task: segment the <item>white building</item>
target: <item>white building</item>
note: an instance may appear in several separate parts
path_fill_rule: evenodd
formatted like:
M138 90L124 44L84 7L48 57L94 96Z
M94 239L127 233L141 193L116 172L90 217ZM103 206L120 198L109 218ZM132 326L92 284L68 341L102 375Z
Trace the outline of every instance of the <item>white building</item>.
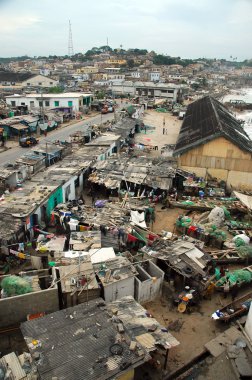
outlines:
M136 79L140 79L141 75L140 71L133 71L135 72L131 72L131 77Z
M181 90L181 86L179 85L167 83L158 83L137 81L138 82L126 81L120 83L113 83L112 90L115 95L121 95L140 96L145 98L149 98L153 99L158 98L163 98L175 103L179 100Z
M22 86L25 87L41 87L48 88L57 86L59 83L59 82L53 79L48 77L49 76L41 75L40 74L31 77L21 83Z
M47 68L44 68L39 70L40 71L40 75L43 76L49 77L48 76L50 75L51 71L51 70Z
M26 106L28 110L44 107L46 109L58 109L71 108L74 112L79 112L90 105L92 98L92 94L78 93L64 93L60 94L32 94L20 95L16 94L6 97L6 104L12 107L17 107Z
M160 79L160 72L151 72L150 71L149 76L150 81L154 82L158 82Z

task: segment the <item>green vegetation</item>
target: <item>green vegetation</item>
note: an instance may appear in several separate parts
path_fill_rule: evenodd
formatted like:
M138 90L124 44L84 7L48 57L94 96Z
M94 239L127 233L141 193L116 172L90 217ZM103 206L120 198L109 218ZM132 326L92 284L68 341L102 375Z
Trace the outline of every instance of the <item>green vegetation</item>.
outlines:
M167 65L178 64L184 66L184 67L194 63L200 62L204 62L206 65L210 65L216 61L220 61L221 63L231 67L241 68L242 66L252 67L252 59L248 59L240 62L235 57L234 59L231 55L229 60L223 59L209 59L205 58L189 59L184 59L180 57L173 57L166 55L162 54L158 54L153 51L149 53L147 49L129 48L131 49L126 50L122 48L122 44L119 48L114 49L106 45L98 47L93 47L85 52L81 53L80 52L73 55L70 59L75 62L77 61L82 62L92 60L95 55L99 55L103 53L110 53L119 56L123 56L127 61L126 67L131 68L139 65L134 63L133 56L146 56L146 58L152 59L154 64L159 65ZM24 56L0 58L0 63L6 64L12 61L21 61L30 59L34 60L39 59L60 60L69 59L68 55L60 56L56 55L42 56L36 56L32 57L25 55Z
M51 87L48 92L53 94L62 93L64 89L63 88L59 86L54 86L56 87Z
M100 100L105 98L105 94L106 96L105 91L101 90L102 91L97 91L96 94L96 98Z

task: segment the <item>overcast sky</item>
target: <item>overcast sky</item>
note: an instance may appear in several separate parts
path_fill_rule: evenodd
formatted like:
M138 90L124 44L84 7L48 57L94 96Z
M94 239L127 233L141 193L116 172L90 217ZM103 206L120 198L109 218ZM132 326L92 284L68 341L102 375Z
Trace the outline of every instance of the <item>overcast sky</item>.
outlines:
M116 48L121 45L125 48L144 48L173 56L193 58L203 57L216 58L225 58L236 57L240 60L252 58L251 48L252 44L252 0L86 0L0 0L0 56L5 57L23 55L35 56L42 55L64 55L68 53L68 20L71 19L74 52L84 52L92 47L106 45L107 36L111 47Z

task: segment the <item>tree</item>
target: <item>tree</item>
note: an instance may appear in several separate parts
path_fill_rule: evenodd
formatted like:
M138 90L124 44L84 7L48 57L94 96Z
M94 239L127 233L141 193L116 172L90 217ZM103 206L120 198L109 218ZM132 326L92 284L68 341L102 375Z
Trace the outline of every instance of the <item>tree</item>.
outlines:
M104 99L105 97L105 91L103 90L99 90L101 91L97 91L96 94L96 98L99 99Z
M135 64L133 59L128 59L127 61L127 65L130 69L131 68L135 67Z
M51 93L55 94L60 93L64 92L63 91L63 88L59 86L54 86L56 87L51 87L48 92Z

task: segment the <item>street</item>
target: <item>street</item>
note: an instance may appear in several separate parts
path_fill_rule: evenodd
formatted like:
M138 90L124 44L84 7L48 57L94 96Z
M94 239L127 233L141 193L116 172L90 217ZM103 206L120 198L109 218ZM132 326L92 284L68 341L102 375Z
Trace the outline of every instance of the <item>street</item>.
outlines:
M42 134L39 138L40 143L43 143L45 141L50 141L59 140L63 141L68 139L69 135L74 132L87 129L88 126L95 124L99 124L106 121L114 119L114 113L110 113L108 114L103 114L101 118L101 114L95 116L83 121L79 121L74 124L67 126L51 132L45 137ZM29 152L30 150L29 148L15 147L0 153L0 166L8 163L13 163L19 157ZM7 145L8 147L8 142Z

